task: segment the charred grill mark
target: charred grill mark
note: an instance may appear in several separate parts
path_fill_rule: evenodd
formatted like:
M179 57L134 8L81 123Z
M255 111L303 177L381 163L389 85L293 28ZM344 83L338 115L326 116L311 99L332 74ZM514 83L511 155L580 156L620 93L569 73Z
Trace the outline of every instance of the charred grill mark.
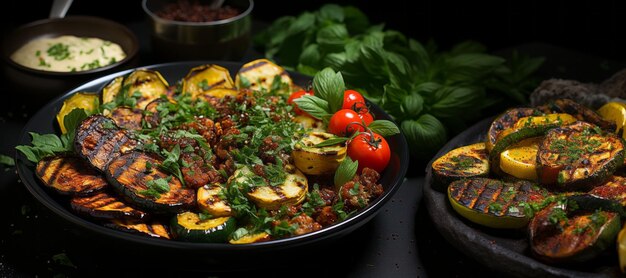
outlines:
M490 212L490 206L498 197L501 194L502 186L500 182L494 182L487 182L482 191L475 199L473 209L484 212ZM499 214L501 212L495 212Z
M207 91L216 87L222 85L226 83L226 80L224 79L220 79L220 80L214 83L210 84L207 85L208 89L205 91Z
M132 153L128 155L115 161L110 166L109 172L111 172L111 167L113 171L111 174L113 178L117 179L121 178L120 177L133 163L138 154L139 153Z
M254 69L257 68L261 67L267 64L267 62L265 61L260 61L256 63L243 67L240 69L240 73L243 73Z

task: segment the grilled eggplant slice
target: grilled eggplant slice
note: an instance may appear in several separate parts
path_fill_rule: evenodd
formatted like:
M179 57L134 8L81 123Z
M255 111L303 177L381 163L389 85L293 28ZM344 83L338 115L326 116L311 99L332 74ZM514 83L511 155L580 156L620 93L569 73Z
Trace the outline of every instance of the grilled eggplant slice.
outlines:
M623 207L626 208L626 178L621 176L617 176L613 175L607 181L602 184L595 187L587 193L592 195L597 196L601 198L612 200L618 203Z
M173 237L179 240L193 242L220 243L225 243L236 228L236 220L232 217L221 217L209 219L201 219L199 214L192 212L183 212L172 218L170 227Z
M202 187L198 188L197 195L197 202L200 209L209 214L215 217L231 216L233 213L232 209L226 200L222 200L220 196L220 192L222 191L222 187L218 184L216 185L206 185Z
M116 107L109 116L113 119L117 126L125 129L134 130L140 130L142 127L143 110L135 108L123 107Z
M126 232L157 238L171 239L171 236L169 232L169 228L161 223L157 222L146 223L137 221L113 219L110 223L105 224L105 226Z
M119 93L125 93L130 97L137 97L136 105L133 108L145 109L146 105L152 101L168 94L169 84L158 71L154 71L145 69L137 69L128 75L124 80L122 84L122 88Z
M175 177L170 176L157 167L162 163L161 159L145 153L135 151L123 155L113 160L105 171L107 179L116 191L124 196L127 201L137 207L151 212L160 213L177 213L195 207L196 203L196 195L193 189L183 187L182 183Z
M538 172L539 179L541 183L563 191L587 191L609 179L619 166L623 165L624 157L624 148L623 141L614 134L604 132L596 126L585 122L577 122L570 125L550 130L540 144L537 158Z
M521 108L512 108L507 110L503 113L497 116L491 124L487 134L486 147L488 152L492 150L497 140L499 134L506 129L510 128L520 119L524 117L534 116L538 116L542 114L540 111L534 108L528 108L525 107Z
M450 183L453 181L466 178L479 177L487 177L489 174L489 167L488 154L486 150L486 144L481 142L456 148L436 159L432 164L432 171L436 189L440 191L445 191Z
M36 173L40 180L47 186L54 189L61 194L70 195L86 195L106 188L109 185L104 177L84 161L77 157L61 155L49 157L40 160L37 164L36 169Z
M282 93L290 93L293 83L289 75L285 70L285 69L266 59L258 59L243 65L236 75L235 80L236 87L241 89L245 88L253 90L260 90L271 91L274 81L279 81L288 85L290 87Z
M619 214L613 212L598 210L594 211L578 210L568 210L567 204L555 203L538 212L537 212L529 224L529 236L532 253L539 259L549 262L582 262L590 260L614 244L621 227Z
M82 214L88 215L95 218L116 219L133 219L138 220L146 218L148 215L147 213L132 207L123 202L118 196L107 192L100 192L94 195L82 197L76 196L71 199L71 207L76 211Z
M529 222L531 215L526 214L525 206L529 204L539 204L547 197L549 193L543 189L536 186L530 182L522 180L508 183L498 180L486 178L472 178L452 182L449 186L447 192L449 201L456 212L465 218L475 223L488 227L502 229L512 229L525 227Z
M321 147L315 146L335 137L333 134L324 132L311 132L294 145L292 155L295 165L299 170L308 175L332 175L346 156L347 150L346 143L344 142Z
M264 232L258 232L260 233L247 234L237 239L231 239L230 238L229 243L234 244L247 244L259 242L263 242L271 240L271 236L268 233Z
M236 88L228 69L214 64L207 64L192 68L184 78L182 85L182 92L191 94L194 99L200 94L204 93L213 89L222 88Z
M556 99L545 104L537 108L546 113L565 113L569 114L573 116L578 120L588 122L598 126L602 129L606 131L612 132L616 130L616 126L615 122L608 121L602 118L598 113L593 110L570 99Z
M74 147L77 154L85 159L96 168L103 171L110 161L119 156L123 153L134 149L138 143L128 135L127 131L119 128L112 119L106 117L98 114L95 114L82 121L77 130Z
M64 100L63 104L56 116L57 121L61 130L63 134L67 132L64 121L65 116L75 109L83 109L88 115L93 113L96 109L98 105L99 99L99 95L94 93L86 92L79 92L74 94L70 97Z

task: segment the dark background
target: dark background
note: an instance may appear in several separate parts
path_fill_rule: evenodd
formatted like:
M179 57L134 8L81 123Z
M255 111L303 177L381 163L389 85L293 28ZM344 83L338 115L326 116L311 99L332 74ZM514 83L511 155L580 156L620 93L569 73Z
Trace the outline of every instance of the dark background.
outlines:
M398 0L372 1L355 0L323 1L280 1L256 0L253 15L256 20L269 22L282 15L296 15L306 10L315 10L325 3L333 3L356 6L366 13L372 23L385 23L387 28L398 30L410 37L423 41L433 39L443 50L458 42L469 39L475 40L484 44L492 51L531 42L544 42L612 60L626 61L626 18L624 14L626 3L618 0L598 1L555 1L528 0L524 1L461 1L427 0L418 1ZM141 21L144 17L139 0L126 1L116 0L99 1L89 0L75 0L67 15L95 15L113 19L122 23ZM47 18L52 1L38 1L9 0L3 2L2 15L2 35L22 24L36 20Z

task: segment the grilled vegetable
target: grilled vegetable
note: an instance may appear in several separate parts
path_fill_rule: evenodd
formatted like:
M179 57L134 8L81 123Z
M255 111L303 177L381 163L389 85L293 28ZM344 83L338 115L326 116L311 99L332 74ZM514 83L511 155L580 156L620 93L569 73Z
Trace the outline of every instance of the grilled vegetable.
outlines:
M626 103L620 102L616 102L612 101L606 103L597 110L598 115L602 117L604 120L615 123L616 125L614 132L617 134L622 136L622 138L626 139L626 133L624 132L624 128L626 125Z
M214 64L207 64L192 68L184 78L182 82L182 92L191 94L195 99L198 95L217 88L234 88L235 86L228 69Z
M114 101L117 95L122 88L122 84L124 79L124 76L119 76L114 79L107 84L102 90L102 103L105 104Z
M259 232L261 233L247 234L237 239L233 239L229 240L229 243L234 244L247 244L259 242L270 241L271 237L268 233L264 232Z
M170 176L157 167L163 162L160 158L140 152L135 151L123 155L111 161L105 172L107 179L116 191L124 196L132 204L140 208L158 213L177 213L194 207L196 203L195 191L188 188L184 188L181 182L175 177Z
M98 106L99 96L98 94L85 92L79 92L74 94L70 97L64 100L63 104L56 116L56 118L62 133L66 133L67 131L64 124L64 117L73 110L83 108L88 115L94 112Z
M613 175L605 182L595 187L590 191L588 192L589 194L603 198L612 200L618 203L623 207L626 208L626 178L621 176L617 176Z
M137 145L137 141L129 137L126 130L121 130L111 119L101 115L95 114L82 121L77 130L74 147L76 153L87 160L91 165L100 170L104 170L109 162L123 153L133 149Z
M288 90L282 93L290 93L291 87L293 83L288 73L281 67L266 59L258 59L243 65L235 76L235 83L237 88L247 88L253 90L263 90L270 91L275 80L275 79L289 86Z
M500 169L504 172L516 178L537 181L537 158L538 146L543 137L536 137L531 138L525 139L511 146L500 154Z
M491 167L495 173L501 173L500 164L500 154L510 146L525 139L544 135L547 131L553 128L571 123L577 120L568 114L549 114L542 116L532 116L520 118L512 127L500 132L493 148L490 152L489 161L490 159Z
M113 119L117 126L125 129L134 130L138 130L142 128L143 110L135 108L121 107L116 107L109 116Z
M159 72L145 69L139 69L130 73L124 80L122 84L122 88L119 93L126 93L128 97L134 97L137 99L136 104L133 108L138 108L143 110L147 104L163 95L167 95L169 87L168 83Z
M54 189L62 194L74 194L83 195L92 193L104 189L108 184L106 180L94 169L84 161L76 157L61 155L49 157L40 160L37 164L36 169L36 173L40 180L47 186Z
M299 170L308 175L329 175L333 174L341 162L346 157L347 149L345 141L340 143L330 145L321 147L315 147L319 144L336 137L336 136L330 133L322 132L311 132L294 145L292 155L295 165Z
M504 130L512 127L520 118L532 116L538 116L542 113L538 110L533 108L512 108L497 116L491 124L489 129L487 133L486 148L489 153L495 144L499 134Z
M197 202L200 209L209 214L215 217L229 216L233 214L232 209L228 204L227 201L220 198L220 192L222 191L222 187L218 184L219 185L206 185L202 187L198 188L197 195Z
M171 239L168 227L158 222L146 223L136 221L126 220L113 219L110 223L105 224L105 226L119 230L136 234L158 238Z
M240 92L236 89L228 88L215 88L201 93L197 96L206 97L204 98L211 97L220 99L229 96L236 97L239 93Z
M624 160L624 146L621 139L614 134L605 133L594 125L584 122L577 122L570 125L550 130L539 146L538 158L538 174L540 182L546 185L553 186L559 190L571 191L580 190L586 191L608 180L618 167L622 165Z
M158 108L166 104L162 104L168 100L162 99L164 98L159 98L147 104L143 112L143 119L145 123L148 128L152 128L156 127L160 124L161 120L161 116Z
M593 110L574 101L570 99L557 99L552 101L551 101L544 105L537 108L546 113L565 113L569 114L573 116L578 120L588 122L598 126L602 129L608 131L612 132L616 130L616 123L604 119L598 114Z
M137 219L137 220L146 218L148 214L140 210L134 208L128 205L115 195L105 192L101 192L94 195L82 197L77 196L72 198L71 202L71 207L78 212L96 218L119 219Z
M617 213L621 216L626 216L626 211L622 205L618 201L619 197L617 196L613 197L616 199L611 198L607 198L600 196L588 193L568 193L565 199L567 202L568 209L580 209L590 211L601 210L605 211L609 211Z
M621 227L618 213L598 210L594 211L578 210L568 210L567 204L555 203L538 212L537 212L529 224L529 234L531 249L535 256L547 262L582 262L593 258L614 244L617 235Z
M227 242L228 238L236 229L236 220L232 217L222 217L202 220L198 214L191 212L183 212L172 218L170 227L172 235L177 239L185 241L196 242L216 243L221 242Z
M235 171L229 179L228 183L232 185L233 182L248 184L255 184L247 194L248 198L259 207L269 210L277 209L284 205L296 205L303 201L308 191L308 182L306 177L303 173L291 166L286 166L292 170L290 171L286 169L287 172L284 181L281 185L275 186L267 184L259 184L254 182L255 174L247 167L243 167Z
M299 115L294 117L293 121L299 123L306 129L311 129L311 131L316 132L324 132L325 130L324 124L323 121L308 116L300 115Z
M470 145L459 147L452 150L435 160L432 164L432 170L433 176L437 190L444 191L451 182L460 179L475 177L486 177L489 173L489 166L488 155L485 147L485 143L476 143Z
M618 234L617 241L617 246L619 262L620 270L622 273L626 273L626 225L624 225Z
M486 178L472 178L452 182L449 186L447 192L449 200L454 210L465 218L473 222L487 227L496 228L521 228L527 225L531 216L526 214L524 207L530 203L540 203L545 199L547 192L527 181L521 181L508 183L498 180Z

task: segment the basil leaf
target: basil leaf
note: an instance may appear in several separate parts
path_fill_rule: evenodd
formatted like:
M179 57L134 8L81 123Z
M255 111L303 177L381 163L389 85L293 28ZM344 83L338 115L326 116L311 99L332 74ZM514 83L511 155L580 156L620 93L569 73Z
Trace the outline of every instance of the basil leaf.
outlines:
M364 32L370 26L369 20L363 12L357 8L352 6L343 6L344 19L343 21L347 28L350 34L358 34Z
M39 155L35 154L32 147L30 146L22 145L18 145L17 147L16 145L16 149L23 153L29 161L36 163L40 160L39 157Z
M321 56L319 48L317 44L311 44L304 49L300 56L299 61L301 65L304 65L309 66L313 68L319 68L320 64ZM317 70L312 74L314 75L317 71Z
M502 64L506 61L503 58L491 55L480 53L470 53L466 54L462 54L448 58L446 61L449 67L455 68L456 67L464 67L476 69L485 67L492 68Z
M391 135L399 134L400 132L399 128L392 122L387 120L375 120L368 125L368 127L371 131L380 135L384 137L393 136Z
M313 83L314 94L323 100L327 101L328 106L327 113L331 114L339 110L343 104L343 93L345 88L345 84L341 72L335 72L332 68L327 67L314 76ZM304 110L300 105L299 107Z
M401 129L408 143L412 147L410 150L413 155L424 158L433 156L447 141L446 131L441 122L433 116L425 113L416 120L406 120L401 123Z
M15 162L13 158L6 155L0 154L0 164L7 166L15 166Z
M334 177L334 183L336 187L340 187L351 180L355 175L357 171L358 167L358 161L352 161L349 157L345 157L345 159L341 162L336 171Z
M332 137L334 138L330 138L322 142L315 145L313 146L318 148L323 147L335 145L343 143L350 139L351 138L341 137Z
M414 92L410 94L405 96L401 106L402 111L403 109L403 114L407 116L408 117L414 117L418 116L421 112L423 108L423 104L424 100L423 99L418 93Z
M77 128L83 120L87 118L88 116L87 112L81 108L75 108L63 118L64 125L67 131L66 133L61 135L61 139L65 148L65 150L70 151L73 149L73 144Z
M336 4L324 4L319 10L319 15L322 20L328 20L336 22L343 22L344 20L344 11L341 6L340 6Z
M334 24L323 27L317 31L316 41L324 52L338 52L342 51L347 40L349 35L347 29L344 24L338 24Z
M293 101L297 104L297 107L306 112L315 118L322 119L331 115L329 112L329 106L328 102L316 96L305 95Z
M479 103L477 102L484 97L484 93L470 88L458 87L444 87L437 91L436 94L439 99L438 101L431 105L430 113L436 117L447 118L458 116L468 112L466 109L470 109Z

